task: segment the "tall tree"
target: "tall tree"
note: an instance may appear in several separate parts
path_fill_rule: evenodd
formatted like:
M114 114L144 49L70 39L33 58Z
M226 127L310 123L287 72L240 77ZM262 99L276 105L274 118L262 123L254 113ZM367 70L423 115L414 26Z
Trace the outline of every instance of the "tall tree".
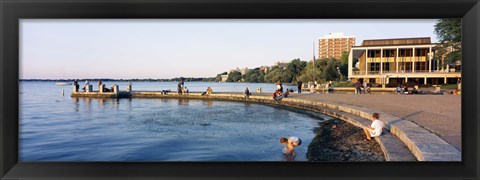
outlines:
M307 63L306 67L304 69L301 73L297 78L297 82L299 80L305 83L310 81L319 80L321 75L320 63L317 63L313 64L313 62L311 63Z
M339 67L341 75L347 77L348 79L348 64L349 52L345 51L343 51L340 59L340 63Z
M329 58L331 59L327 59L323 60L323 66L321 66L322 70L322 74L321 76L323 81L332 81L336 80L340 77L338 72L337 67L339 67L340 62L337 59L333 58Z
M462 57L461 53L462 49L461 44L461 19L457 18L458 19L440 19L436 22L434 31L438 38L441 44L437 46L438 50L436 53L436 58L438 58L444 62L441 66L446 66L447 64L451 64L458 60L461 61Z
M227 80L225 81L230 82L237 82L241 80L242 78L242 76L240 72L236 71L233 71L229 73L228 76Z
M296 78L296 77L300 75L300 74L305 68L308 62L302 61L299 59L293 59L288 65L286 69L288 70L291 75L292 79L291 81L292 83L297 81Z

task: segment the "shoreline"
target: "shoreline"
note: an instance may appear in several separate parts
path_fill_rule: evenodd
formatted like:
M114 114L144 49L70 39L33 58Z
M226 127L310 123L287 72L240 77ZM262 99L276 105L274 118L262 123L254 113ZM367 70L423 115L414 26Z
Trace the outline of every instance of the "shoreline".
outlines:
M335 119L319 122L320 127L313 129L316 135L309 145L307 153L307 160L310 161L365 161L371 162L372 161L386 161L386 160L379 144L374 140L366 140L365 135L362 129L352 125L342 120Z

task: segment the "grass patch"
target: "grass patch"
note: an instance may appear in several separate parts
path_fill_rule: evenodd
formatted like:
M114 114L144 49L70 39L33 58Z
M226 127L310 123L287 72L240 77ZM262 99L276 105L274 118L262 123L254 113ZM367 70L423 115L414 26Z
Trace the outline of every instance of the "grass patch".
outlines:
M342 82L334 82L332 83L333 87L354 87L354 83L348 81L344 81Z
M456 84L444 84L446 85L441 85L439 86L443 89L453 89L451 90L458 88L458 85Z

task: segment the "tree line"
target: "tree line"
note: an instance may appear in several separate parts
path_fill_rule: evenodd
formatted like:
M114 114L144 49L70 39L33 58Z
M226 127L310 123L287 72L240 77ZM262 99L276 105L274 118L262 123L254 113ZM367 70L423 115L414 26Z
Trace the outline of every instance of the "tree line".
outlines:
M304 61L298 58L290 61L285 67L275 66L270 67L266 72L259 67L250 70L243 75L237 71L233 71L229 73L225 72L218 74L215 79L217 82L222 80L221 75L228 75L227 82L237 82L260 83L273 83L279 80L283 83L296 83L299 81L305 82L312 81L322 82L331 81L346 80L348 72L348 52L344 51L340 59L334 58L328 58L316 59L315 62L311 61Z

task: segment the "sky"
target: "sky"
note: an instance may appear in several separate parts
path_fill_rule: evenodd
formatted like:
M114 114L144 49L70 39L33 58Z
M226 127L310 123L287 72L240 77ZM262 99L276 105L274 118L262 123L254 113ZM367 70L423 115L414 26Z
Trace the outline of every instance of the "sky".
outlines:
M314 52L318 57L318 38L332 32L342 32L349 36L355 36L357 47L364 39L376 39L422 37L431 37L433 43L438 42L434 30L435 19L410 19L406 20L378 19L358 20L334 19L328 20L324 19L256 20L239 20L231 19L225 20L161 19L137 19L123 20L103 19L89 20L21 19L20 24L20 79L71 79L94 78L129 79L138 78L168 79L178 77L214 77L218 74L239 67L255 68L263 65L270 66L279 61L289 61L296 58L306 61L311 61ZM312 47L315 42L315 53Z

